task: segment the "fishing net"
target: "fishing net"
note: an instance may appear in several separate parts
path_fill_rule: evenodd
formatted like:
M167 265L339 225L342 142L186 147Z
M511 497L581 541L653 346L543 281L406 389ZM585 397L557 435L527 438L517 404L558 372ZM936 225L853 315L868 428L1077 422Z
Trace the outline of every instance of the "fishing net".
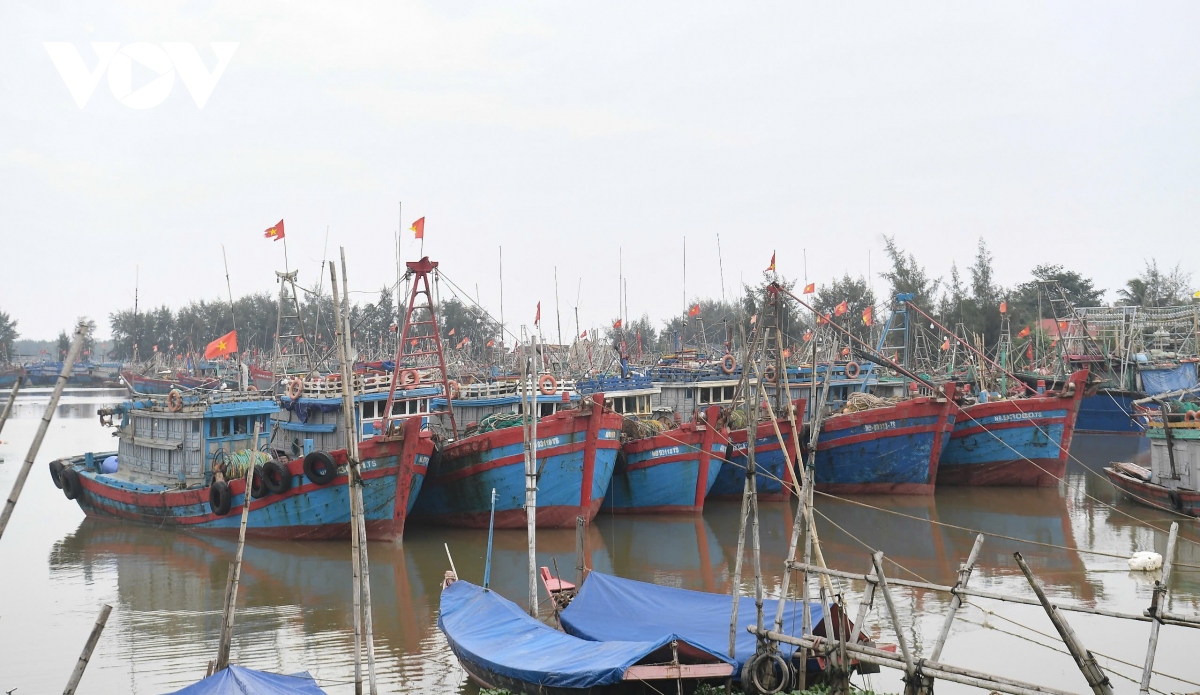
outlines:
M642 419L631 417L627 417L623 420L622 431L623 437L628 440L645 438L658 435L670 429L668 425L655 419Z
M860 412L872 409L894 405L900 401L894 398L886 398L863 392L853 392L849 396L844 407L841 412L846 413Z
M265 452L247 449L229 455L224 464L223 469L225 477L230 480L244 478L250 466L264 464L272 458Z
M483 433L518 426L522 424L522 415L518 413L494 413L483 418L475 429L475 433Z

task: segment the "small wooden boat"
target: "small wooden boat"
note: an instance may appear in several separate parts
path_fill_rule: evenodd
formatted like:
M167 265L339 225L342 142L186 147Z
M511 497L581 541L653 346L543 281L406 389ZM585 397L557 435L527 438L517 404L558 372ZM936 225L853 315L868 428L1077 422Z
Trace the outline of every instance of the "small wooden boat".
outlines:
M732 676L735 668L727 657L666 631L644 639L625 641L592 641L567 634L541 622L495 592L449 576L442 591L438 624L455 656L473 681L485 688L501 688L530 695L598 695L610 693L648 693L675 692L682 681L719 680Z
M801 466L807 449L807 442L801 422L800 451L796 450L791 424L787 417L778 417L775 423L769 421L759 423L756 430L755 451L755 463L758 470L756 486L760 500L782 500L787 498L796 477L795 471ZM709 499L742 499L748 462L748 428L731 429L729 436L729 445L726 450L725 461L709 494ZM806 399L795 400L796 419L801 420L805 414ZM780 435L784 441L784 445L780 445ZM786 464L790 459L791 467Z
M1177 422L1171 420L1178 416L1168 414L1165 428L1161 419L1151 422L1147 430L1147 436L1150 441L1151 467L1147 468L1126 462L1114 462L1104 470L1110 481L1130 499L1148 506L1200 517L1200 465L1200 420L1185 419Z
M957 406L945 395L939 397L921 396L890 405L825 418L818 440L815 476L816 489L840 494L933 494L941 455L948 444Z
M510 426L467 436L444 446L431 464L419 499L413 511L415 517L443 525L486 528L489 522L492 490L496 490L495 523L496 528L525 528L525 476L523 427ZM603 393L584 398L579 409L562 410L538 420L536 450L538 471L536 524L542 528L574 527L577 515L590 520L597 514L611 479L619 445L621 416L603 408Z
M621 513L697 513L703 510L704 500L720 472L729 432L723 425L720 408L710 405L696 420L659 434L626 441L621 448L623 459L614 472L610 489L604 499L603 509Z
M89 516L139 522L161 527L237 534L242 506L250 501L247 537L298 539L349 537L350 519L345 450L314 451L301 458L290 459L262 450L270 440L270 415L278 409L275 402L245 394L217 394L129 402L100 414L119 429L118 452L89 453L49 463L53 482ZM387 435L364 440L360 448L364 506L369 540L390 540L400 537L434 449L430 432L422 429L420 418L409 418ZM246 490L246 466L255 466L254 486ZM260 429L259 442L253 436L256 423Z
M1056 486L1064 475L1081 401L1087 386L1088 371L1084 369L1074 373L1061 391L1039 396L982 402L960 407L950 441L939 463L936 482L940 485L1009 486Z

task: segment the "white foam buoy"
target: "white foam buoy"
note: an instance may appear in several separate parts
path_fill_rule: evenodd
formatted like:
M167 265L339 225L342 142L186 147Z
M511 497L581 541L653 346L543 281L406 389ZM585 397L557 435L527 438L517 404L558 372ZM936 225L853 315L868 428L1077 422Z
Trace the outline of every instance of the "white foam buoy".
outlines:
M1155 552L1145 551L1140 551L1135 553L1132 557L1128 559L1128 564L1131 571L1154 571L1160 569L1163 564L1163 559L1161 555Z

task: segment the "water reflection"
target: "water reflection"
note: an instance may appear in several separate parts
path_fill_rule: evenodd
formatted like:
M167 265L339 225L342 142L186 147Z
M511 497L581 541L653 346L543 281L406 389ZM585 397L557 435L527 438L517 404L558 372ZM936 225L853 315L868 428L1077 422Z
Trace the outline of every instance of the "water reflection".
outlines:
M115 405L127 398L127 391L118 388L94 389L66 388L63 392L55 411L55 418L83 419L96 417L98 408ZM11 417L15 419L35 417L39 418L43 415L52 395L52 389L48 388L22 389L14 403ZM4 393L2 401L7 403L7 393ZM4 403L0 403L1 410Z

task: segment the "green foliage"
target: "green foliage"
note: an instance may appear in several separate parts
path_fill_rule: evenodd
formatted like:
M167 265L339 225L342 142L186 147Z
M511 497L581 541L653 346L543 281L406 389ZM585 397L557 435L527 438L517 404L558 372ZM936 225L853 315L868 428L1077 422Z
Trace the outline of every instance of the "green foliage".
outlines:
M906 254L896 243L894 236L890 237L885 236L885 252L892 265L891 270L879 274L890 283L890 295L887 303L894 301L895 296L902 293L908 293L913 295L912 301L923 310L930 311L935 309L934 303L941 280L930 278L924 268L918 264L911 253Z
M16 329L17 321L12 319L7 313L0 311L0 364L4 364L15 361L14 343L19 336Z
M1128 280L1124 288L1117 290L1121 304L1129 306L1154 307L1161 307L1185 304L1191 301L1191 273L1184 272L1178 262L1172 270L1160 270L1156 260L1144 261L1144 271L1137 277Z
M861 339L870 343L870 329L861 321L864 308L875 305L875 297L866 280L861 277L854 278L846 274L840 279L834 280L830 285L823 285L818 288L812 303L815 308L823 314L833 314L840 302L847 301L848 311L834 320Z
M1041 264L1030 271L1033 278L1029 281L1019 284L1010 291L1007 299L1009 314L1014 326L1035 325L1038 318L1039 304L1039 295L1042 291L1044 282L1056 281L1063 289L1068 300L1076 307L1088 307L1100 305L1103 301L1104 291L1095 287L1093 281L1074 271L1068 271L1062 265L1050 264ZM1042 301L1042 314L1048 317L1049 312L1044 295Z

